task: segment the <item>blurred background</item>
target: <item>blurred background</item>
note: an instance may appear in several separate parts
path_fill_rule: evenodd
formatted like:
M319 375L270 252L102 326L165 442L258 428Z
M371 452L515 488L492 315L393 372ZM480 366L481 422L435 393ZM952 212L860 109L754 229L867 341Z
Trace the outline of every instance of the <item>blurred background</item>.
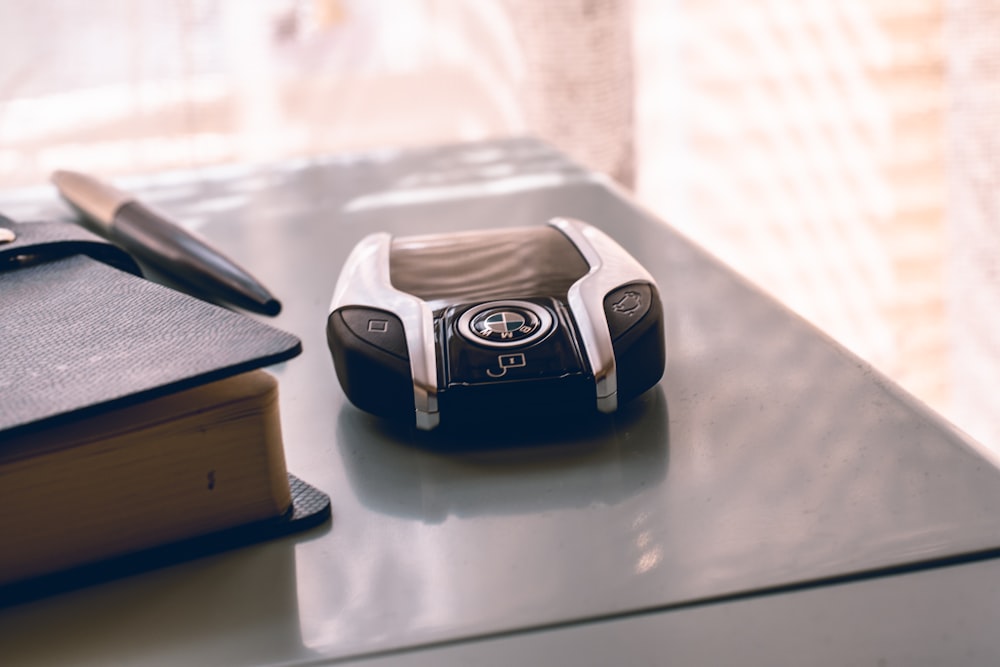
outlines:
M1000 15L987 0L141 0L3 0L0 14L0 189L44 187L53 168L76 168L113 178L163 170L530 134L546 139L579 161L620 181L646 207L860 355L976 438L1000 451L1000 315Z

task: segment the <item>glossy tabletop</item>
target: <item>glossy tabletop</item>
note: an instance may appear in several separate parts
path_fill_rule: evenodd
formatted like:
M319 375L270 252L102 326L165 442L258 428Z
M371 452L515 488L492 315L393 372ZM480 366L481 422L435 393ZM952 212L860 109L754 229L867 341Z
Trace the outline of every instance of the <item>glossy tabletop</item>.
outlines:
M294 664L364 656L399 657L405 650L546 629L556 635L640 614L649 619L671 611L681 615L762 594L769 599L868 583L876 576L990 554L1000 548L1000 475L989 451L971 442L875 371L639 208L618 189L535 140L515 139L470 145L168 174L121 184L190 225L259 277L285 305L275 324L303 339L304 355L277 367L288 469L331 495L334 517L330 525L292 537L0 610L0 654L19 664ZM652 272L665 303L668 367L661 384L611 418L567 423L522 422L512 417L502 432L487 429L427 437L390 427L348 405L335 378L324 335L326 313L340 267L354 243L373 231L409 234L542 223L553 216L577 217L607 231ZM0 212L20 220L69 215L46 188L0 194Z

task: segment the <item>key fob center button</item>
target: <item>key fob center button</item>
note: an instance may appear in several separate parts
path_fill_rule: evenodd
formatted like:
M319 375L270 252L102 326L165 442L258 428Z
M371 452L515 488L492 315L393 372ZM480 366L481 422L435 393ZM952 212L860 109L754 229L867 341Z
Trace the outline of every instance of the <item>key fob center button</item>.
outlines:
M553 328L553 317L547 309L538 304L516 300L489 302L471 307L462 314L458 320L457 329L461 336L470 342L490 347L504 348L529 344L543 338Z

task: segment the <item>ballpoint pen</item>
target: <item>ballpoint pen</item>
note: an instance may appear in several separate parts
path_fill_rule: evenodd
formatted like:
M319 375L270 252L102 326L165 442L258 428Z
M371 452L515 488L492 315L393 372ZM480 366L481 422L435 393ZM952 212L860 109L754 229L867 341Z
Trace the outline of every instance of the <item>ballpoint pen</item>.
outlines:
M178 287L196 296L227 303L268 315L277 315L281 308L280 302L250 274L195 235L172 221L165 215L141 203L131 195L88 175L71 171L60 170L53 173L52 181L61 195L79 215L84 226L123 248L142 264L161 274Z

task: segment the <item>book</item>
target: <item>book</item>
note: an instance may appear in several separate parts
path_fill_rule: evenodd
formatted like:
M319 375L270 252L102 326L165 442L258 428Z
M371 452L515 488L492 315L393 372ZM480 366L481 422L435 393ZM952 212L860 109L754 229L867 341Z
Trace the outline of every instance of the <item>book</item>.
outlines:
M121 250L73 224L61 222L18 223L0 217L0 409L0 605L90 583L315 526L330 517L329 497L285 471L276 380L261 368L296 357L302 350L298 337L257 320L144 279L133 259Z
M0 585L219 531L223 529L288 515L292 502L282 444L276 379L264 371L258 370L9 439L0 450L0 533L5 536L0 555Z

